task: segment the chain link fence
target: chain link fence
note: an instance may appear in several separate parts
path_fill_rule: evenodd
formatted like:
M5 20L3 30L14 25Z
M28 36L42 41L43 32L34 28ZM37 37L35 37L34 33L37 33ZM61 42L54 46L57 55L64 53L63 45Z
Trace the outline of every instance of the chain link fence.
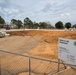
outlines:
M23 55L19 54L6 51L0 50L0 75L55 75L57 73L62 71L66 69L67 67L68 66L64 64L57 61L50 60L36 57L25 55ZM68 74L62 74L61 75L66 75ZM60 75L60 74L57 74L58 75Z

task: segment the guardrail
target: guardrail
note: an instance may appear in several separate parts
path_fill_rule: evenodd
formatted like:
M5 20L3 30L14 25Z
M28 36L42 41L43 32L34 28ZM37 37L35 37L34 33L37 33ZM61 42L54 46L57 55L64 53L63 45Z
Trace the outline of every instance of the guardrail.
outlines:
M29 75L52 75L67 68L67 64L66 64L62 62L61 63L59 59L59 61L44 59L45 58L40 58L36 57L23 54L14 53L12 52L1 50L0 51L0 64L1 62L0 66L1 64L0 68L0 72L1 74L0 75L19 75L21 73L25 73L24 75L28 75L26 74L27 72L28 74Z

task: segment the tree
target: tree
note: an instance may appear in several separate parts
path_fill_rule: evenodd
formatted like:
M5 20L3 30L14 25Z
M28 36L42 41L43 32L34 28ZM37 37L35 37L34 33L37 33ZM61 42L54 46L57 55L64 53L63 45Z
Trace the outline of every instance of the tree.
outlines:
M24 26L28 28L33 28L33 23L27 16L24 20Z
M39 27L39 23L34 22L33 24L33 28L36 29Z
M72 28L76 28L76 24L72 26Z
M17 20L16 19L12 19L11 21L11 25L12 24L16 25L17 24Z
M54 26L50 26L52 25L48 22L40 22L39 25L41 29L50 29Z
M54 26L51 25L50 22L45 22L46 24L46 29L54 29Z
M65 25L65 26L67 29L71 28L71 23L69 22L68 21Z
M22 21L20 20L12 19L11 22L11 24L13 24L17 26L18 28L19 30L22 25Z
M17 20L17 24L16 24L18 27L19 30L21 26L22 28L22 21L21 20Z
M5 20L0 16L0 27L3 27L3 24L5 24Z
M46 23L44 22L40 22L39 25L41 29L45 29L46 27Z
M0 24L5 24L5 20L0 16Z
M56 23L55 26L57 29L63 29L64 28L63 24L64 23L60 21Z

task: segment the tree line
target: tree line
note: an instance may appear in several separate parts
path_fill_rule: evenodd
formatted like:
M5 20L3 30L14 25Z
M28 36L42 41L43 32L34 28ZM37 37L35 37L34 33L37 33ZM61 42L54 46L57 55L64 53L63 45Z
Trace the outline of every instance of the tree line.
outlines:
M69 22L65 23L65 24L64 26L63 22L59 21L53 26L48 22L40 22L38 23L34 21L34 23L30 18L26 17L23 22L20 20L15 19L11 19L10 24L10 25L14 25L17 26L18 29L22 28L35 29L39 28L40 29L61 29L68 28L66 29L72 28L76 28L76 24L74 25L73 25ZM6 23L4 19L0 16L0 28L4 28L3 27Z
M41 23L34 22L27 17L26 17L23 22L20 20L13 19L11 20L11 24L16 25L17 25L18 29L20 29L22 27L32 29L38 29L36 28L45 29L49 29L54 28L50 23L44 22L39 22Z

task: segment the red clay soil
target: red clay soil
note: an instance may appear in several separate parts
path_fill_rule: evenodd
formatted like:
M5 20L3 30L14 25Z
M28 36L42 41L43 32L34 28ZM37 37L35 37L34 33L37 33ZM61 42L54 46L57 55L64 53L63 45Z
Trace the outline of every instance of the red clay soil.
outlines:
M27 54L31 55L32 56L36 56L49 59L57 59L58 53L58 38L64 38L75 39L76 41L76 31L49 31L51 30L47 31L35 30L32 30L28 31L14 31L6 32L12 35L9 37L4 38L0 38L0 49L3 50L7 50L13 52L21 53L26 55ZM28 62L28 58L20 56L13 55L11 54L2 53L0 54L1 62L1 67L3 71L2 72L3 74L1 75L28 75L28 68L29 70L28 66L29 64ZM46 72L47 72L46 74L50 73L54 70L57 70L58 66L57 68L58 64L54 63L50 63L48 62L35 59L31 59L31 71L34 72L30 75L42 75ZM41 74L38 74L39 72ZM37 74L35 74L36 72Z
M40 42L28 52L29 55L36 56L40 56L41 57L54 59L57 58L58 54L58 39L61 38L75 39L76 41L76 31L54 31L48 30L50 31L36 30L31 30L27 31L16 31L12 32L12 31L7 33L11 34L13 36L36 36L40 37L38 36L43 37L43 41Z

